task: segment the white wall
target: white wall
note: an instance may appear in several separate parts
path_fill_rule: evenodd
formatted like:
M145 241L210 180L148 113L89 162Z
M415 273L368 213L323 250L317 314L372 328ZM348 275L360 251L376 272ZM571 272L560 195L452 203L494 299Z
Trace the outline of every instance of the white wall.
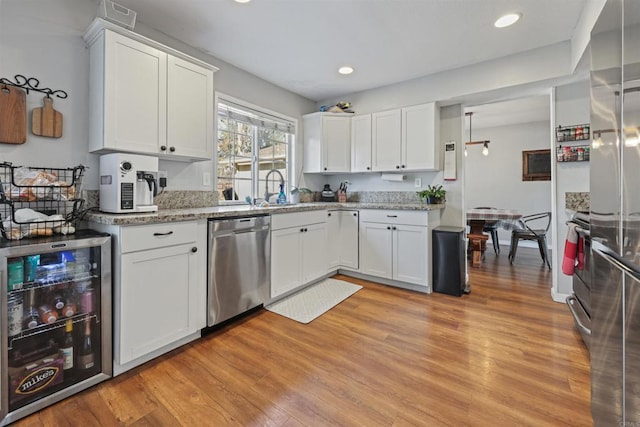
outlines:
M468 155L464 160L465 166L465 205L469 208L485 206L507 209L515 209L524 215L551 211L551 181L522 181L522 150L549 149L550 127L549 121L545 121L488 128L472 129L473 141L489 140L489 156L482 156L480 144L467 147ZM499 239L502 245L510 245L510 231L499 229ZM551 245L551 234L547 242Z
M572 278L562 274L561 269L564 246L567 229L566 222L568 218L565 212L565 192L589 192L589 162L572 162L560 163L554 162L556 182L556 194L555 201L558 213L555 219L557 241L553 244L555 249L553 254L557 268L554 271L554 299L561 300L572 292ZM590 89L588 80L568 85L560 86L555 89L555 125L567 126L588 123L590 122ZM590 141L582 141L584 145Z
M78 0L3 0L0 4L0 77L12 78L16 74L39 78L42 86L66 90L70 96L65 100L54 99L54 108L64 114L63 138L57 139L43 138L27 133L27 142L22 145L0 144L0 160L32 166L66 167L81 164L89 166L85 181L84 189L98 189L98 155L88 154L89 57L82 35L96 15L98 1ZM220 70L214 74L215 90L298 119L304 114L314 111L315 107L313 102L276 86L156 31L139 22L136 26L136 32L217 66ZM202 186L202 173L213 171L213 161L190 163L160 161L160 169L169 171L169 189L213 190L213 183L209 186ZM28 111L41 105L42 94L31 93L27 97ZM302 133L297 140L297 166L302 164Z

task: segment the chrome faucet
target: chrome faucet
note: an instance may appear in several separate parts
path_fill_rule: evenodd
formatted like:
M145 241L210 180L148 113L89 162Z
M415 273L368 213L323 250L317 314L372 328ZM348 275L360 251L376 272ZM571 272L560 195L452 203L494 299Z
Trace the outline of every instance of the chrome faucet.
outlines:
M278 174L280 178L280 184L284 185L284 178L280 171L277 169L271 169L267 174L265 180L265 193L264 200L268 202L270 197L277 193L270 193L268 189L268 180L271 174L274 173Z

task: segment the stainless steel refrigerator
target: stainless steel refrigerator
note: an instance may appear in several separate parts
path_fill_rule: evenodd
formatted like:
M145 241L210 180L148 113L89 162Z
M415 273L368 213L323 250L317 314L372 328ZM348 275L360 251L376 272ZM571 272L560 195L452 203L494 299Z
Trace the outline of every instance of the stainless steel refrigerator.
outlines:
M640 133L640 2L636 0L608 0L591 33L591 118L592 140L590 179L593 270L591 294L592 319L591 326L591 404L593 419L596 426L640 425Z

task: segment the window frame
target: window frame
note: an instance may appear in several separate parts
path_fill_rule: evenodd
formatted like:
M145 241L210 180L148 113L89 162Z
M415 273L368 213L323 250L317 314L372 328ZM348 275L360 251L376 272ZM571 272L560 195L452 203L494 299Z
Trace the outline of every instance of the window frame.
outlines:
M285 181L290 185L285 190L288 201L290 196L291 188L297 185L294 171L296 170L295 149L299 134L298 119L286 115L234 97L221 92L215 92L214 109L215 113L214 122L214 133L215 137L214 146L213 167L213 189L218 195L218 139L219 103L226 101L244 108L251 111L278 119L292 124L295 131L291 133L293 140L287 144L287 154L286 163L288 166L286 172ZM263 196L260 192L260 171L258 161L258 154L259 150L257 138L254 138L252 150L251 170L252 170L251 178L252 198L262 200ZM247 204L245 200L226 200L218 198L218 204L231 205Z

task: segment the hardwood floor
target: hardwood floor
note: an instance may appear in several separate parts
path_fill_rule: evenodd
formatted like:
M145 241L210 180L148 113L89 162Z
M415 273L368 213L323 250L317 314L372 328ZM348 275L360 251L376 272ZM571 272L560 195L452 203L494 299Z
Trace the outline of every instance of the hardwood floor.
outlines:
M470 269L471 293L459 298L441 294L426 295L341 276L337 278L364 285L360 291L306 326L263 310L143 366L68 399L16 423L17 426L45 425L218 426L232 425L245 426L513 426L591 426L589 401L589 358L565 306L550 300L551 273L543 266L537 250L519 249L514 265L509 265L505 251L498 257L488 250L483 269Z

